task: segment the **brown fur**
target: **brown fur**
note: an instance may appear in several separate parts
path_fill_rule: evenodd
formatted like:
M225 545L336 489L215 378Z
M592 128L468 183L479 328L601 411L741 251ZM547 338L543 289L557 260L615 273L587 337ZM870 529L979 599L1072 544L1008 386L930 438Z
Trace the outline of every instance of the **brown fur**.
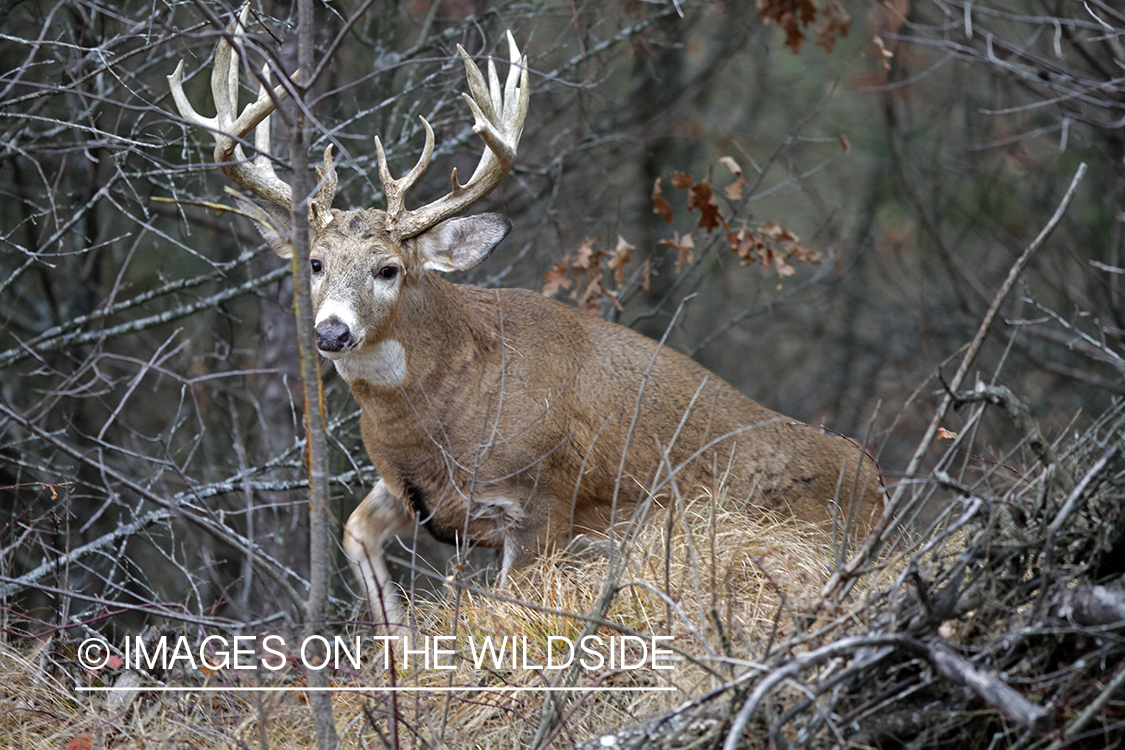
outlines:
M381 550L385 541L422 523L437 539L505 548L502 574L580 534L600 534L629 520L641 499L669 497L673 483L681 493L725 489L727 498L753 512L767 511L864 533L881 504L879 471L856 442L789 419L760 406L687 357L640 334L526 290L486 289L450 283L424 268L470 268L483 260L508 230L507 219L488 214L449 220L398 247L383 230L382 211L339 212L313 243L313 258L323 264L312 290L319 319L334 309L349 319L350 349L330 353L360 406L363 443L382 480L348 520L344 544L378 614L400 623ZM402 269L393 282L378 281L379 271L389 264ZM263 232L280 253L288 248L279 235Z
M824 525L843 520L858 467L863 467L858 483L867 493L858 517L863 530L878 504L878 480L871 463L851 441L793 421L760 406L688 358L640 334L528 291L453 285L431 274L400 297L398 319L409 321L412 331L445 330L455 335L407 347L408 381L403 387L381 388L360 380L350 385L363 410L363 439L374 464L397 496L404 497L403 482L411 483L432 516L425 525L440 538L462 537L494 546L500 539L487 524L466 523L465 497L503 495L524 505L528 519L514 528L521 559L583 532L605 532L617 491L617 519L628 519L636 502L651 488L667 495L667 472L660 457L666 449L680 490L717 489L724 479L731 499ZM838 482L846 466L841 489L842 510L834 509ZM411 330L387 332L409 342ZM626 455L621 481L617 482L623 450Z

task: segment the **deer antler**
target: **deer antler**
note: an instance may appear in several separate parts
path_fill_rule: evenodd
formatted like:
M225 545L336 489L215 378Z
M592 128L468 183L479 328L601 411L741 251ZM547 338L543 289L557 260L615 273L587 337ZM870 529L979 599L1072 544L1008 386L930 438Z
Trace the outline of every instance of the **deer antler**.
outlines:
M192 125L210 131L215 140L214 160L224 175L249 192L284 209L290 209L292 205L291 187L277 176L267 155L270 151L270 116L277 102L289 96L284 86L279 85L270 91L265 84L269 82L269 65L262 66L262 81L257 98L236 117L239 90L240 54L228 38L245 34L250 5L246 4L216 46L211 82L211 87L216 109L216 117L205 117L198 114L185 95L182 84L184 63L182 59L173 74L167 77L174 101L182 117ZM315 231L326 224L331 218L331 207L337 182L329 145L324 154L324 165L316 167L321 186L310 206L310 221ZM246 159L241 144L253 130L255 158Z
M463 185L458 181L456 168L451 172L452 191L444 197L413 211L406 210L404 204L405 193L414 185L428 167L434 144L433 130L424 117L420 118L426 132L426 143L419 161L406 175L396 181L391 177L383 147L379 138L375 138L380 176L387 202L387 228L396 242L415 236L442 221L460 213L492 191L512 168L527 112L530 92L527 59L521 56L510 30L507 34L509 49L509 70L505 86L502 93L493 59L488 62L489 79L487 85L480 70L461 46L457 47L465 63L467 81L472 95L461 94L474 114L474 132L482 138L486 147L468 183Z

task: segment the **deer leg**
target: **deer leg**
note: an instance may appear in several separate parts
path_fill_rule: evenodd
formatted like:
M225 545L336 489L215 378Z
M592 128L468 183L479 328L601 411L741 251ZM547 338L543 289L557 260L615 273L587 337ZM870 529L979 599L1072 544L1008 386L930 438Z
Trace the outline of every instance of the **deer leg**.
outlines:
M385 623L388 627L405 624L383 554L384 543L396 535L414 531L415 520L402 503L381 479L349 517L345 529L343 545L359 583L369 598L374 619Z

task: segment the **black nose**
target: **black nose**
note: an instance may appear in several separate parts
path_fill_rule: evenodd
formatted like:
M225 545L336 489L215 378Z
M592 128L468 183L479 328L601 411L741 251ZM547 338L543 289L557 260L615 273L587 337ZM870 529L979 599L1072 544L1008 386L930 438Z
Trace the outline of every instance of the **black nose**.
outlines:
M318 349L330 352L338 352L348 347L351 342L351 336L349 328L337 318L330 318L316 326L316 340Z

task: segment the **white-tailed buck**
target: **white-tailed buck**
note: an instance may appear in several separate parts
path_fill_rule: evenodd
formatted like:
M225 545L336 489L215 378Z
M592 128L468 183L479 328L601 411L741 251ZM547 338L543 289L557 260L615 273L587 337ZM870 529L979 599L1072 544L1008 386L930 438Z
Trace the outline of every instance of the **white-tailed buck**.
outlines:
M726 487L728 497L749 507L790 514L814 523L866 530L879 501L877 468L856 443L786 418L755 403L692 360L640 334L529 291L455 285L438 273L472 268L483 261L510 230L510 221L496 214L459 215L499 185L513 165L528 106L528 69L509 33L510 67L503 89L491 60L487 80L462 49L471 96L465 96L486 149L467 184L453 173L451 193L427 206L407 211L404 196L426 169L433 149L433 131L423 119L427 139L421 158L403 179L392 179L379 138L374 139L388 209L331 209L336 180L329 149L320 168L320 191L309 207L312 287L318 348L344 378L360 406L363 442L381 478L348 520L343 543L379 620L402 622L381 549L387 540L422 525L439 540L503 548L501 575L579 534L604 534L613 523L627 521L642 498L668 496L672 482L682 491ZM291 192L262 155L248 160L240 146L253 133L256 152L269 153L268 117L275 101L264 85L257 100L237 116L238 59L225 37L216 49L212 83L218 116L203 119L189 105L181 87L182 64L169 79L181 116L215 135L215 160L226 175L257 198L238 201L279 256L290 257ZM241 33L245 11L229 35Z

